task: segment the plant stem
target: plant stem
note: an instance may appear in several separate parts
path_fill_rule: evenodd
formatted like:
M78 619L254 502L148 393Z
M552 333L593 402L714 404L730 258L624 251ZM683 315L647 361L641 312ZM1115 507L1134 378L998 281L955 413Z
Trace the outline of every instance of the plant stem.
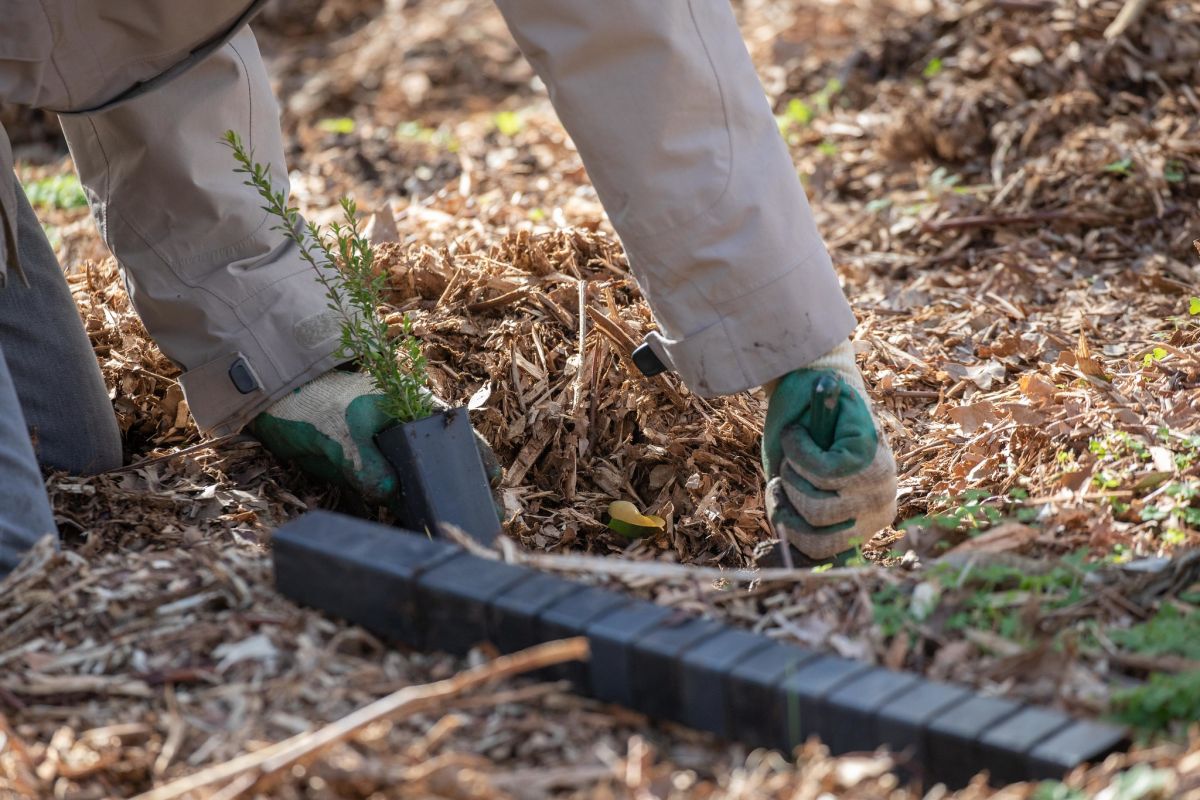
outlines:
M272 227L297 247L302 259L312 267L325 292L329 308L339 316L341 337L339 356L356 360L383 397L382 410L390 417L405 422L429 416L433 413L432 397L427 388L427 363L417 339L413 336L411 319L405 315L400 335L393 337L380 313L387 285L387 275L375 269L375 256L372 244L359 234L356 203L348 197L342 197L343 222L334 222L324 231L316 224L303 222L297 208L290 206L285 192L275 190L270 180L269 167L255 162L235 132L227 131L223 140L232 150L238 166L234 172L248 176L244 183L256 190L264 202L263 209L279 222Z

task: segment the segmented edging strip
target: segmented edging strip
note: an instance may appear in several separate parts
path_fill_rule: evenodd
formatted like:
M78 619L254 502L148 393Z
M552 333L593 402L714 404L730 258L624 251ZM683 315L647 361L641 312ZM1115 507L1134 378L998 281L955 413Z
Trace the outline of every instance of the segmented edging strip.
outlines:
M589 637L591 662L564 665L545 677L569 679L578 692L753 746L773 747L787 752L815 734L836 754L887 747L912 755L908 765L927 781L959 786L984 769L996 784L1060 777L1078 764L1098 759L1127 743L1127 730L1102 722L1074 718L1059 711L978 694L968 688L931 681L912 673L894 671L784 643L714 621L690 616L613 591L584 585L523 567L471 555L453 544L346 516L315 510L278 529L273 540L276 586L288 598L360 625L383 637L419 649L464 654L475 644L488 640L502 652L512 652L540 642L580 635Z

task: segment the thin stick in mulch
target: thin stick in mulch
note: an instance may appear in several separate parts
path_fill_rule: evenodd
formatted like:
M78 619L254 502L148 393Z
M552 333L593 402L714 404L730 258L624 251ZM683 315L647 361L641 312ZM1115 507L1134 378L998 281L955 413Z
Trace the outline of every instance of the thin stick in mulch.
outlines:
M1065 209L1060 209L1008 215L978 215L945 219L926 222L922 224L922 230L929 233L976 228L987 228L1011 226L1034 225L1052 221L1066 220L1082 224L1096 225L1104 224L1108 221L1101 216L1085 214Z
M317 730L300 734L252 753L245 754L138 795L134 800L173 800L202 789L221 785L220 798L235 798L261 791L294 765L309 762L334 745L352 738L367 727L379 721L400 719L435 710L467 692L496 681L569 661L585 660L590 656L586 638L578 637L543 644L503 657L435 683L406 687ZM508 695L500 695L499 703Z

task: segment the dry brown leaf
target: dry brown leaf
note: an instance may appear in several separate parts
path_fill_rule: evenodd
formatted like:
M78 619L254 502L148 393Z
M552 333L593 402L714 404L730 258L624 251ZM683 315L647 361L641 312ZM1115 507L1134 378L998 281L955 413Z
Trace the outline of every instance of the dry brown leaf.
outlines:
M1102 365L1099 360L1091 355L1091 351L1086 338L1085 332L1081 326L1075 353L1077 366L1083 374L1107 380L1106 374Z
M1031 373L1022 376L1019 380L1019 386L1022 393L1026 396L1045 399L1053 398L1057 391L1053 383L1039 373Z
M969 435L975 433L979 428L996 422L999 418L995 405L988 401L980 401L980 402L952 407L947 410L948 416L962 429L963 433Z
M969 553L998 553L1019 551L1036 540L1038 533L1036 529L1018 522L1004 522L978 535L968 539L947 551L946 555Z

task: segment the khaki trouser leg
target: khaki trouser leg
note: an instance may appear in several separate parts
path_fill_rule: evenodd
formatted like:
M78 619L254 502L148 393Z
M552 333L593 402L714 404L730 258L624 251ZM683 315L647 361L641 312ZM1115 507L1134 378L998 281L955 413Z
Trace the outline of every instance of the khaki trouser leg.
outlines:
M855 323L731 11L726 0L496 0L523 51L547 85L556 110L575 143L625 248L662 331L649 339L657 354L701 395L726 394L758 386L815 360L848 336Z
M103 236L125 271L133 304L161 350L184 369L180 384L199 427L217 436L236 431L281 396L336 365L337 319L327 310L324 292L297 250L275 231L255 191L236 173L231 150L220 141L226 129L238 132L259 162L270 164L274 186L286 191L288 184L277 108L256 43L246 28L211 56L163 86L103 111L61 115L64 132Z
M266 0L208 0L203 3L182 4L155 0L37 0L36 2L5 2L0 30L0 102L64 111L77 112L99 109L168 82L224 44L260 8ZM8 269L19 270L15 231L17 212L15 188L0 177L0 286L6 282ZM6 139L0 135L0 176L11 168L11 156Z

